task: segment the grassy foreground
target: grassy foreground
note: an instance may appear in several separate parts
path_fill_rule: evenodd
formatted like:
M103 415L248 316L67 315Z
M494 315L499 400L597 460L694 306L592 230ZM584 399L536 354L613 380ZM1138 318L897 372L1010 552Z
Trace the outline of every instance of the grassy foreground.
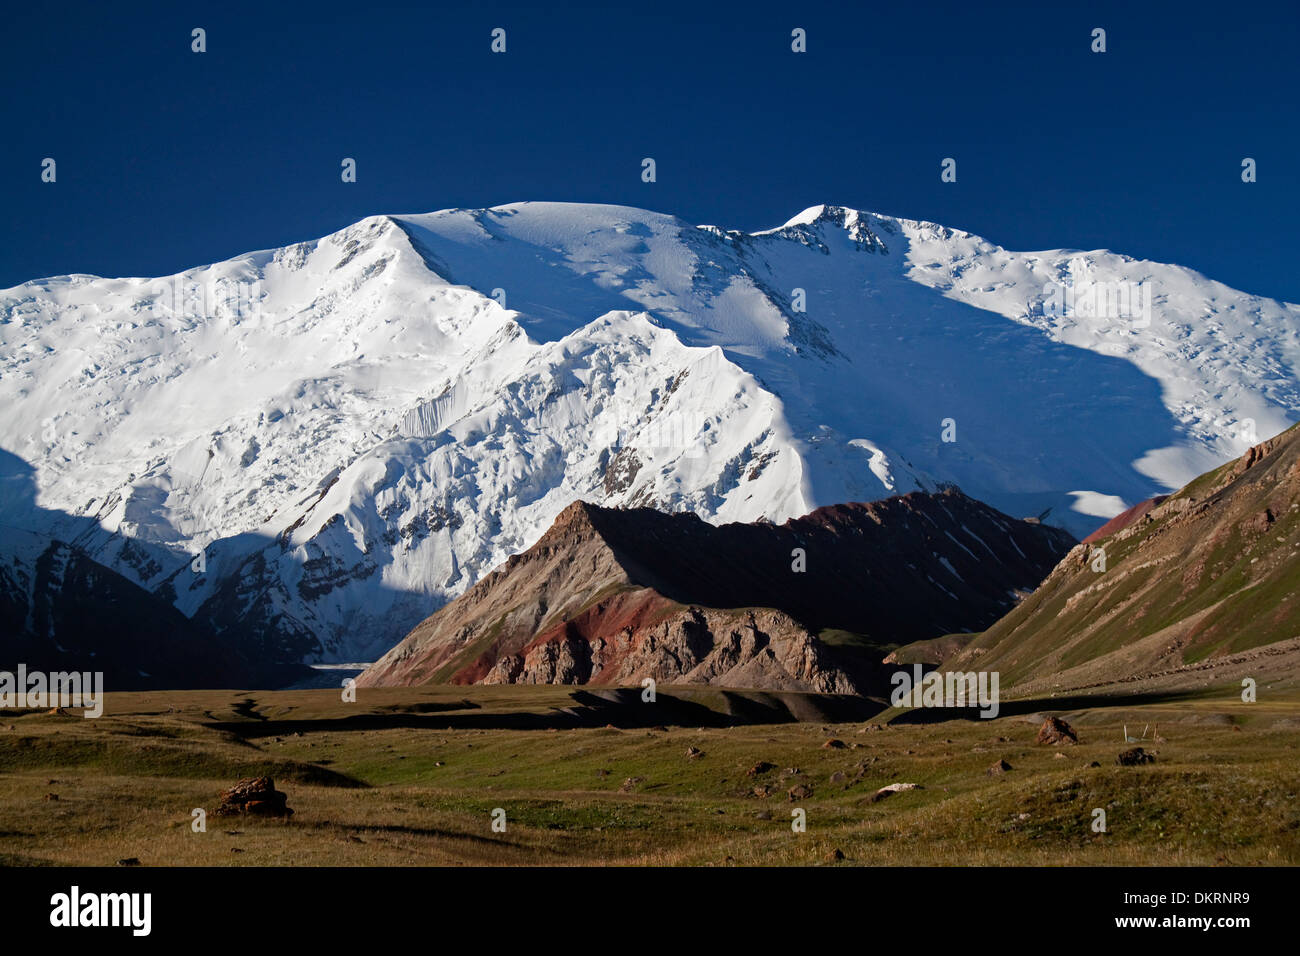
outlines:
M1081 745L1055 748L1034 743L1041 714L913 725L811 722L708 727L565 727L575 708L574 687L362 689L358 703L343 703L335 690L110 694L102 719L44 712L0 711L0 864L109 865L134 857L144 865L561 865L570 864L741 865L1294 864L1300 861L1300 700L1240 704L1230 686L1182 699L1136 704L1098 697L1095 705L1062 712L1080 734ZM220 792L239 777L270 774L296 813L286 822L213 816ZM1124 723L1134 737L1153 724L1142 746L1157 753L1154 765L1118 767ZM900 781L922 786L873 802L877 789ZM207 809L206 833L191 830L193 808ZM722 698L696 691L697 704L719 711ZM1093 832L1094 808L1105 809L1107 833ZM806 813L806 833L791 830L795 808ZM506 832L493 831L492 813L505 810ZM1001 759L1013 768L998 775L986 772Z

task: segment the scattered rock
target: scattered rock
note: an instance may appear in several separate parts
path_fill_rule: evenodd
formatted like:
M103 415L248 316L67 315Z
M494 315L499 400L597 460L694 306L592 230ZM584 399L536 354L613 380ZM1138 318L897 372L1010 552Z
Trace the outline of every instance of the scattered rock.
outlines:
M1155 754L1147 752L1142 747L1134 747L1119 754L1116 760L1117 764L1123 766L1134 766L1156 762Z
M221 793L221 803L214 812L217 816L240 814L286 817L291 816L294 811L286 806L287 794L276 790L272 779L268 777L242 778L235 786Z
M757 776L775 769L775 765L766 761L759 761L746 772L748 776L752 777Z
M1101 764L1096 761L1094 761L1089 764L1089 768L1100 768Z
M787 791L789 800L792 801L806 799L813 795L813 789L810 785L804 784L798 784Z
M846 745L843 741L837 738L831 738L823 742L822 749L845 749Z
M116 865L121 866L140 866L141 862L138 858L133 857L129 858L124 858L116 861Z
M689 759L697 759L704 756L704 752L693 746L691 746L686 749L685 756Z
M1059 718L1048 716L1040 728L1036 739L1037 743L1050 745L1069 744L1078 744L1077 735L1068 723Z
M45 794L43 799L48 802L51 801L59 801L59 795L53 792Z
M986 774L991 776L995 775L999 775L1012 770L1012 766L1004 759L1000 759L987 769Z
M635 786L644 781L643 777L636 776L626 778L620 788L620 792L627 793L632 791Z
M876 758L874 757L867 761L863 761L856 764L852 769L853 776L849 780L846 788L860 781L867 775L870 763L875 762Z
M830 777L830 784L842 784L847 779L845 773L841 771L835 771Z
M766 798L770 796L771 792L770 787L764 785L753 788L752 792L755 797L760 798Z
M1054 759L1065 759L1066 755L1059 751L1053 754Z
M904 783L900 782L890 784L877 790L871 799L871 802L877 802L891 796L896 793L911 790L924 789L921 785L914 783Z
M838 862L845 859L845 855L839 848L835 848L829 853L825 857L826 862Z
M764 809L756 812L754 818L761 821L769 821L773 819L772 811Z

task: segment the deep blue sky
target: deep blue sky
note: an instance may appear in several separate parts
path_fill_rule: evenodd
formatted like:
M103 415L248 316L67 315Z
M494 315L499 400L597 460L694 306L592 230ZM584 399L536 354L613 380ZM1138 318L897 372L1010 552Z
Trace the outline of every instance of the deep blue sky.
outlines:
M616 202L677 214L693 222L750 230L778 225L807 205L832 202L965 228L1011 248L1100 247L1189 266L1244 290L1300 302L1296 231L1300 221L1300 86L1295 73L1300 4L1288 3L839 3L605 3L556 9L484 3L382 5L354 1L340 5L168 4L10 5L0 45L0 204L5 220L0 287L51 274L162 275L243 252L321 236L367 215L489 205L525 199ZM958 159L958 183L941 184L938 165L946 155ZM1239 163L1247 155L1259 161L1259 182L1242 184ZM489 32L498 25L508 30L508 53L492 55ZM40 183L40 162L46 155L58 160L58 183ZM190 29L207 28L208 53L190 53ZM339 181L343 156L358 159L359 182ZM808 30L809 53L790 52L790 30ZM1107 28L1109 52L1090 53L1090 31ZM657 159L658 183L641 183L640 160Z

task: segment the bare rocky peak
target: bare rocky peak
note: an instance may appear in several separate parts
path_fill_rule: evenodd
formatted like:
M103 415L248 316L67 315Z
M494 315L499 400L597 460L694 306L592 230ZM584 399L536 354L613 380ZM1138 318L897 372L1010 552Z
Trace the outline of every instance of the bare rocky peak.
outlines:
M634 684L649 676L659 681L839 693L872 693L881 690L881 659L892 645L989 625L1014 605L1017 592L1032 588L1075 540L1057 528L1010 518L954 489L936 494L916 492L879 502L834 505L778 525L765 522L710 525L691 513L669 514L646 508L614 509L574 501L533 546L504 563L458 599L427 619L361 677L361 684L468 683L555 683Z

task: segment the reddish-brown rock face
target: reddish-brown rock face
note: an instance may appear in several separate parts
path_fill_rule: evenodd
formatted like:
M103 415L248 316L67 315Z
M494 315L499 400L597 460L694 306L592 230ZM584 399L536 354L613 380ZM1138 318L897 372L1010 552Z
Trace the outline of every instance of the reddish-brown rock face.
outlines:
M1075 541L1065 532L1030 521L1014 520L954 490L936 494L915 493L870 504L848 504L824 508L780 526L764 523L711 526L692 514L664 514L648 509L606 509L575 501L533 547L509 560L422 624L358 679L362 686L434 683L502 683L635 684L648 677L663 682L837 693L874 693L883 686L880 662L888 646L988 626L1014 605L1018 593L1034 587Z
M1157 496L1138 503L1127 509L1107 522L1082 540L1082 544L1090 544L1124 529L1145 518L1151 511L1165 500L1168 496Z

